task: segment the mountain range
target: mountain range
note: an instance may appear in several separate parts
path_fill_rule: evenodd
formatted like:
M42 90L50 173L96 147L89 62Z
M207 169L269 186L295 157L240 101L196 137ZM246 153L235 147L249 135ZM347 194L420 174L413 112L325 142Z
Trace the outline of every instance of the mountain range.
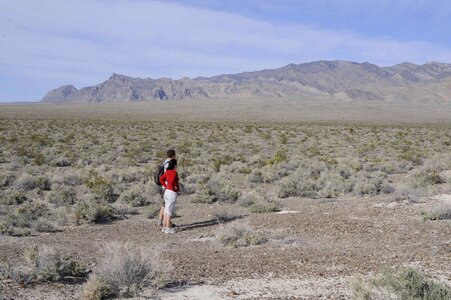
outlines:
M391 66L381 67L367 62L361 63L342 61L316 61L302 64L290 64L277 69L267 69L259 71L220 75L211 77L183 78L178 80L167 78L154 79L148 78L135 78L118 74L114 74L105 81L95 86L78 89L72 85L65 85L51 91L42 98L41 102L52 103L92 103L160 100L179 99L222 98L275 97L301 97L318 98L329 97L346 101L353 101L357 100L408 103L420 103L451 104L451 64L432 62L419 65L407 62Z

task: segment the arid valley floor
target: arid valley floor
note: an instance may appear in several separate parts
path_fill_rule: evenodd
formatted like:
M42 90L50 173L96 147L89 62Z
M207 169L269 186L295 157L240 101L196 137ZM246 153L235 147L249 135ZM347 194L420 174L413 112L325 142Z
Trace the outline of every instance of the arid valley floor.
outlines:
M451 263L451 108L389 105L302 101L294 99L174 101L153 103L46 105L0 105L0 299L93 299L131 297L142 299L450 299ZM162 162L167 148L176 149L182 190L177 202L175 224L179 225L178 233L171 235L162 234L156 218L161 201L152 177L155 167ZM407 298L406 285L420 281L423 293L438 298Z

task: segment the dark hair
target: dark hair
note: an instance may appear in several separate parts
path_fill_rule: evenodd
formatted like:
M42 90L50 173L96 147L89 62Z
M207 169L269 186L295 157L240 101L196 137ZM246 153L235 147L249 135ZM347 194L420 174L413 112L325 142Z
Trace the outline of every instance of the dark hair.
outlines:
M167 157L167 158L171 158L175 156L176 154L174 149L169 149L169 151L168 149L166 153Z
M177 164L177 160L175 159L173 159L169 161L168 165L167 170L174 170L174 169Z

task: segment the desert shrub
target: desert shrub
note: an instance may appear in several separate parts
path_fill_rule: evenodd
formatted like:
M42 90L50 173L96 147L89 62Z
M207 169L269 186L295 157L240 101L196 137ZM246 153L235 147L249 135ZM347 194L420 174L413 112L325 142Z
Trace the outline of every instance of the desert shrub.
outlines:
M265 213L276 212L280 210L279 208L279 204L277 202L273 201L267 201L265 202L261 202L255 203L251 206L250 207L250 211L253 213Z
M236 202L240 194L238 190L233 187L221 177L212 177L205 185L204 187L207 191L208 195L212 196L214 201L225 202L229 202L231 203Z
M451 152L448 152L439 154L425 160L423 164L423 169L427 172L433 173L451 169Z
M278 187L278 194L277 192L279 198L294 197L298 196L301 197L307 197L316 198L317 194L317 189L316 182L311 179L305 179L301 178L291 177L279 182Z
M219 241L225 246L230 246L235 248L240 247L245 247L253 245L258 245L263 243L267 241L266 237L256 232L248 226L238 225L233 224L233 225L226 226L219 231L218 237Z
M102 295L106 294L123 296L136 296L144 287L156 288L160 288L165 285L170 265L166 262L162 260L154 253L145 248L127 243L121 243L113 242L104 246L104 255L97 264L89 281L94 281L98 281L97 285L101 285ZM93 290L99 290L98 287ZM94 285L92 282L89 284Z
M113 188L113 185L111 181L104 177L92 173L88 179L85 183L91 190L96 197L96 198L101 200L105 200L109 202L112 202L116 200Z
M237 218L237 216L228 210L226 209L222 209L218 211L217 210L214 214L213 212L213 218L220 224L233 220Z
M204 190L202 190L200 191L191 197L190 202L195 203L201 203L210 204L214 202L215 200L214 196L209 194L208 191Z
M71 186L75 186L82 185L84 182L82 176L72 169L69 174L62 175L58 174L54 174L50 180L52 184L58 184L62 185L63 184Z
M37 232L53 232L57 231L57 230L53 224L47 220L42 218L41 218L37 220L32 224L33 229Z
M447 300L451 298L451 287L445 284L439 283L429 278L421 272L413 268L405 268L398 272L394 272L393 270L386 270L383 274L367 283L366 283L361 280L354 282L351 287L354 299L362 300L383 299L401 299L424 300Z
M91 277L85 284L81 293L81 299L84 300L97 300L108 299L111 293L111 288L101 279L97 277L93 276L91 276Z
M228 165L232 163L233 161L232 157L231 157L227 155L225 156L213 157L212 161L213 167L213 169L217 172L219 172L221 168L222 165Z
M2 187L6 187L10 186L14 183L15 177L14 175L10 174L0 174L0 188Z
M25 191L34 189L36 187L34 178L31 175L27 174L22 174L16 181L16 187L20 190Z
M59 206L70 205L72 205L76 203L78 199L77 198L77 194L74 188L65 187L61 189L56 191L50 192L46 197L48 202Z
M443 178L436 172L428 172L423 170L419 170L413 172L407 176L404 180L405 184L412 188L423 189L425 189L433 185L439 184L445 182Z
M133 171L126 172L119 174L119 176L118 181L121 183L129 183L143 181L147 178L145 177L148 176L153 175L153 173L149 173L147 176L144 172L137 170L131 170Z
M84 201L79 203L75 206L74 215L77 224L83 219L91 223L100 223L107 222L111 220L115 217L114 209L109 205L104 203L96 202L88 202Z
M410 162L414 165L420 165L422 161L421 153L417 152L419 151L408 150L407 151L403 151L399 156L400 159Z
M451 203L443 201L437 205L429 210L429 211L423 213L423 216L425 220L451 220Z
M144 191L138 188L134 188L125 192L120 195L119 200L130 205L130 206L135 207L142 206L146 204L147 202L146 198L143 196L144 192Z
M15 235L26 235L30 234L30 230L29 230L38 219L46 214L48 210L45 205L30 203L28 203L16 209L13 213L10 213L4 216L3 220L0 224L0 233L4 234Z
M406 200L410 203L414 203L418 202L421 196L423 196L423 192L420 190L416 188L411 188L404 185L400 185L395 187L395 190L393 194L393 200L398 201Z
M41 176L34 179L34 186L39 189L45 191L47 191L51 189L51 185L49 179L46 177Z
M152 219L158 216L159 213L162 206L161 204L151 204L146 210L145 214L148 219Z
M185 194L195 194L197 189L195 184L180 184L180 190Z
M66 157L57 157L52 163L54 166L59 167L66 167L71 166L72 162Z
M37 281L58 281L65 277L70 276L80 277L84 275L85 271L84 267L78 262L73 259L69 256L65 255L53 248L45 246L40 247L36 247L26 252L26 260L33 265L35 276Z
M354 183L352 189L353 194L361 196L368 194L368 195L385 194L391 193L395 190L390 185L386 179L386 174L379 172L366 173L368 174L363 173L358 175L353 178Z
M261 171L257 169L254 169L249 175L249 181L255 183L262 183L263 181L263 175Z
M8 262L0 262L0 279L9 279L16 283L21 287L25 287L33 281L34 275L34 271L31 267L26 265Z
M274 156L270 158L267 162L268 165L273 165L278 164L286 160L286 155L285 151L281 150L278 150L274 155Z
M350 169L343 168L338 173L338 170L334 170L323 172L320 175L316 183L316 188L319 192L317 193L322 197L329 198L334 197L350 192L352 189L352 181L345 179L350 177L348 173Z
M31 282L40 282L47 281L56 282L68 276L77 277L81 277L85 275L86 271L84 267L78 262L69 256L65 255L51 247L45 246L35 247L26 250L22 259L13 263L4 263L0 264L0 270L4 277L10 278L23 287Z
M250 191L241 194L238 201L238 204L243 207L249 207L253 205L255 203L261 200L263 198L254 191Z
M252 169L246 166L242 167L237 171L241 174L250 174L252 171Z
M0 195L0 204L7 205L17 205L21 204L27 200L26 194L20 191L12 191L8 193L7 193L4 195Z

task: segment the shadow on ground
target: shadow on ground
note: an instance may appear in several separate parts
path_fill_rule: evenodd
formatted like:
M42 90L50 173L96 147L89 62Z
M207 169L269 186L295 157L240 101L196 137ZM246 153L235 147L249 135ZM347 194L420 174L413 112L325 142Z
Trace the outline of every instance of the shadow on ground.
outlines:
M223 217L213 218L209 220L191 223L189 224L182 224L178 226L178 231L183 231L190 230L198 228L206 227L231 222L235 220L244 218L244 214L239 216L233 216Z

